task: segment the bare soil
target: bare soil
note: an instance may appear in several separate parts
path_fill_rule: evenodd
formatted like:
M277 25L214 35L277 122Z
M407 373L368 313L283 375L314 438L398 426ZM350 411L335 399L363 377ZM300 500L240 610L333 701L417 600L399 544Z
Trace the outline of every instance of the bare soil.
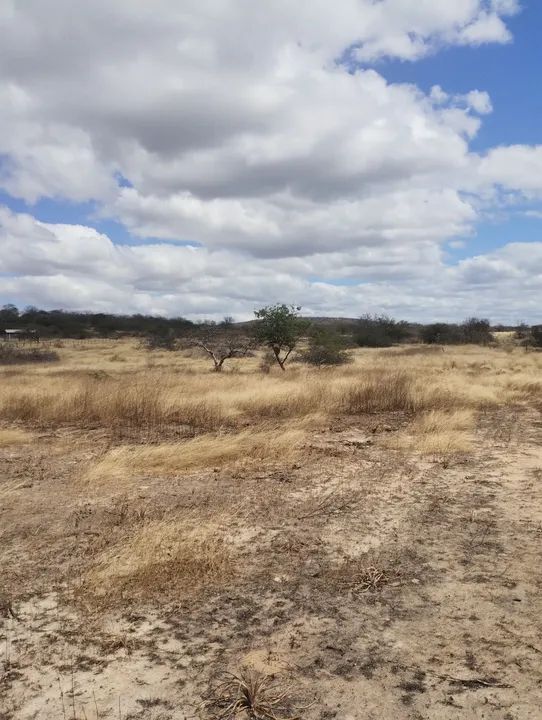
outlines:
M129 486L90 487L82 480L85 469L102 456L112 441L103 431L62 430L38 433L31 445L0 448L0 673L0 716L1 720L141 718L158 720L216 716L208 699L215 677L246 666L274 675L287 691L291 716L311 720L465 719L538 720L542 715L542 629L541 557L542 525L542 420L533 409L509 407L481 414L472 454L432 461L385 448L382 439L400 429L403 419L393 415L338 422L311 438L304 463L266 467L213 468L172 478L140 477ZM232 508L226 532L237 557L233 574L217 587L162 589L144 598L87 595L82 578L91 561L131 527L195 508Z

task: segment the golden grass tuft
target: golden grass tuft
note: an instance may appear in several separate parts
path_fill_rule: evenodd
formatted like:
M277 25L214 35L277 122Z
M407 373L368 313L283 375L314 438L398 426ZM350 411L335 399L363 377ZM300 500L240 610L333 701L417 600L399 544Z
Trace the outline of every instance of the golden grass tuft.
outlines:
M204 435L181 443L172 443L157 445L144 445L120 446L112 450L90 470L86 477L89 481L112 480L124 480L134 475L159 474L165 476L172 476L187 471L216 466L222 466L234 463L286 461L291 461L298 457L305 434L303 430L296 429L288 430L269 429L261 431L245 430L236 434L226 434L215 436Z
M233 578L235 565L232 553L216 526L197 524L194 519L182 518L173 520L149 522L108 549L95 561L93 566L84 574L79 592L87 600L105 600L109 603L132 600L141 596L159 598L173 592L184 595L193 594L204 588L208 590Z
M125 428L136 428L148 430L159 430L169 424L186 425L194 429L214 430L224 424L225 418L222 408L214 401L207 399L188 398L176 396L174 401L167 395L171 379L161 374L151 378L127 377L120 379L100 376L74 379L67 384L56 383L48 390L46 383L29 391L22 387L19 392L9 393L0 404L0 416L7 420L48 426L75 425L86 427L102 427L114 431Z
M420 412L427 409L445 407L452 407L457 404L458 400L456 396L446 388L429 385L411 373L384 369L385 370L371 370L357 382L352 382L345 386L342 397L339 403L339 409L346 414L358 414L382 412L394 412L401 411L409 413Z
M474 426L474 414L472 410L468 409L450 411L432 410L421 415L412 423L410 430L413 434L420 435L424 435L439 432L462 430L471 430Z
M424 455L440 457L468 452L472 450L473 442L472 432L475 422L474 412L468 409L450 411L432 410L421 415L413 421L406 432L388 441L388 445L397 449L405 449L412 450Z

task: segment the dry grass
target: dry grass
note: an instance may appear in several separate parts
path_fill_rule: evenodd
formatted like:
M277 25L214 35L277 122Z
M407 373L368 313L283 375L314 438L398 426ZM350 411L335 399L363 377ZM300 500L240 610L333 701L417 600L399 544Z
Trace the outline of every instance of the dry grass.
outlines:
M150 430L158 430L168 424L185 425L194 429L216 429L226 422L220 407L211 401L204 402L196 399L180 400L174 404L168 398L168 379L157 376L153 378L129 377L119 379L106 377L100 378L71 379L67 384L54 378L53 382L44 382L42 388L34 387L28 389L23 386L20 391L7 394L0 406L0 414L6 420L49 426L57 426L66 424L87 427L102 427L112 430L123 428L136 428Z
M396 561L384 563L382 558L376 559L362 556L347 559L338 566L329 570L326 575L326 580L344 591L349 591L355 594L377 593L382 591L386 585L393 581L398 581L399 575L396 565Z
M444 431L427 434L419 439L410 446L423 455L442 457L449 455L454 455L467 453L471 451L473 447L473 438L469 433L458 431Z
M406 432L393 439L388 440L388 445L397 449L404 449L413 450L423 455L435 456L439 457L469 452L473 445L473 437L472 433L475 423L475 416L473 411L468 409L447 411L432 410L421 415L413 421Z
M239 372L211 373L206 361L189 354L156 352L150 355L130 341L67 342L58 349L60 360L56 366L28 366L0 371L4 391L0 400L0 420L28 427L53 427L104 428L117 443L126 434L139 445L115 447L90 472L91 478L123 479L137 474L160 473L170 475L205 467L234 463L242 459L267 462L277 458L292 460L298 452L303 432L327 426L335 417L379 413L401 413L413 421L408 433L393 441L396 446L436 455L468 451L471 443L472 411L508 403L539 403L542 397L542 355L494 348L461 347L438 350L421 347L353 351L351 365L319 371L293 365L287 372L259 373L257 356L238 363ZM183 437L198 435L191 442L163 443L172 434ZM151 438L160 445L143 444Z
M103 553L83 576L79 594L88 601L101 599L111 603L131 600L141 597L160 599L172 593L186 595L195 593L204 588L207 592L213 587L224 584L233 577L235 570L233 555L222 535L214 525L202 525L193 518L184 517L174 520L149 522L135 532L130 533Z
M542 398L542 355L518 351L511 354L497 348L464 348L430 352L418 347L392 349L388 351L355 350L352 355L354 362L348 366L321 371L292 366L287 373L272 372L266 376L258 372L258 357L239 361L239 373L210 374L207 362L178 353L153 353L152 357L128 342L88 342L59 347L61 361L55 366L28 366L15 370L0 370L3 388L0 404L0 419L29 425L56 426L102 427L112 432L124 428L160 431L166 426L185 426L193 432L214 431L222 428L299 419L317 413L328 416L382 412L403 412L419 414L426 411L485 407L514 401L523 402ZM112 353L124 362L111 361Z
M0 429L0 447L5 447L17 445L23 445L32 442L33 438L32 434L24 430L15 428L16 429Z
M359 382L348 385L345 389L339 407L345 414L359 414L381 412L393 412L402 411L410 413L419 412L431 408L452 407L460 401L455 395L445 388L435 387L422 382L421 379L408 372L384 370L372 370L361 378Z
M440 432L465 430L472 430L474 426L474 414L472 410L468 409L449 411L432 410L420 416L412 423L411 430L413 434L424 435Z
M96 465L90 471L86 478L91 481L120 480L136 475L159 474L165 476L173 476L183 472L210 467L217 467L240 462L288 462L298 457L305 434L302 430L277 430L271 429L257 432L246 430L236 434L213 436L204 435L182 443L164 444L155 446L149 445L121 446L113 449Z
M59 355L54 351L33 344L22 344L10 342L0 341L0 365L18 365L32 363L47 363L59 361Z
M492 483L486 488L489 510L494 506L503 512L479 513L501 524L493 539L488 519L487 545L511 528L509 539L518 549L531 534L534 548L538 517L523 535L525 498L535 491L536 481L527 488L521 479L539 477L535 407L542 402L542 354L476 347L352 352L353 363L322 371L296 366L262 375L256 357L239 362L237 372L212 373L206 361L181 353L159 353L148 356L133 341L63 343L57 364L0 368L3 477L0 489L6 527L2 527L2 590L13 600L16 613L26 597L46 598L42 616L24 615L21 632L33 621L38 650L20 644L36 671L56 674L62 660L55 646L67 647L74 658L88 654L84 643L97 650L96 665L91 671L102 685L103 673L122 673L123 696L138 696L137 678L149 677L182 699L173 708L191 707L200 700L210 673L242 664L248 647L262 653L262 667L304 667L318 683L326 667L336 677L350 680L352 639L359 629L359 617L374 631L365 646L378 648L390 612L412 611L418 635L423 614L438 625L436 614L419 612L419 597L441 597L441 586L418 594L417 582L429 582L432 562L438 579L459 577L469 593L479 587L469 570L487 571L487 552L482 563L468 570L462 564L465 525L468 530L471 508L483 510L479 477L493 478L495 465L510 452L490 435L503 417L514 431L532 433L510 462L510 488L517 487L517 498ZM269 677L240 673L223 679L201 708L205 718L317 716L295 708ZM102 650L95 644L94 627L103 622L130 639L133 657ZM69 603L74 595L84 609L81 638L70 624L69 635L58 628L76 611ZM32 714L53 707L50 698L32 706ZM86 682L89 671L83 660L77 682ZM345 612L336 624L329 611L344 606ZM455 465L453 455L476 451ZM486 608L494 594L489 574ZM154 675L158 663L171 664ZM46 693L49 679L35 693ZM459 640L452 656L462 653ZM419 653L416 666L428 659Z
M309 707L294 709L289 698L291 689L274 676L270 676L251 668L243 668L238 674L226 673L222 679L209 691L208 696L200 707L200 717L207 718L211 720L233 720L237 718L244 718L256 720L301 720L302 716L301 712Z

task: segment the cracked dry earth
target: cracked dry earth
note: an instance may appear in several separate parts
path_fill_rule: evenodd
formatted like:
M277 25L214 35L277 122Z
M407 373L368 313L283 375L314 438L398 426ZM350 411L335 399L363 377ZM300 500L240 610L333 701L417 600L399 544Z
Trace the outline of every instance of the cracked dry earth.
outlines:
M540 567L542 532L542 424L539 412L523 408L505 408L479 417L474 453L444 461L430 461L384 449L381 438L399 427L391 418L385 432L371 433L366 420L316 435L303 466L211 471L172 479L144 478L131 489L110 490L106 499L87 495L73 478L105 449L107 437L60 432L40 435L31 448L2 449L1 515L2 603L0 706L1 719L126 718L177 719L214 716L200 705L215 674L247 665L278 677L291 696L290 715L309 719L538 720L542 715L542 601ZM223 586L207 592L97 609L72 600L71 592L89 555L114 535L120 507L153 508L153 512L174 512L196 497L212 498L218 484L222 502L243 496L242 510L227 529L238 554L236 575Z

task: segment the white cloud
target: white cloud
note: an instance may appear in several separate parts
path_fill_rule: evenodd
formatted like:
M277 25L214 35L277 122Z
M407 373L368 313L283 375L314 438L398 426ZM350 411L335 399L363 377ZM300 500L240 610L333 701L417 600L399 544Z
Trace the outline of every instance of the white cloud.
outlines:
M463 28L459 35L459 39L464 43L470 45L479 45L487 43L496 42L503 43L510 42L512 38L503 21L496 13L488 12L482 12L475 21Z
M245 0L161 0L151 4L138 0L97 1L76 5L70 0L30 0L11 5L0 27L0 82L2 106L9 110L0 123L0 151L10 157L1 182L7 191L32 201L41 196L57 195L76 200L109 196L111 174L118 169L145 193L168 189L224 193L229 184L233 193L284 185L286 174L303 186L309 174L318 175L339 150L335 165L344 165L376 143L376 153L389 156L401 148L422 154L423 143L433 143L435 156L452 140L450 133L423 105L414 88L389 87L374 71L352 76L333 63L347 48L355 46L365 59L386 55L406 59L429 53L436 45L465 43L465 31L488 18L498 21L515 10L513 2L490 3L485 0L424 0L413 3L402 0L342 0L340 10L325 0L302 4L277 0L263 8ZM330 168L345 183L345 169L357 176L357 168ZM490 41L506 41L507 32L502 24L502 36L494 33ZM388 140L397 137L396 148Z
M250 317L252 310L268 302L281 301L301 303L307 312L317 315L358 315L364 312L388 312L400 317L419 319L457 319L474 313L489 315L495 320L515 322L518 318L537 319L539 310L539 290L542 279L542 243L514 243L492 253L464 260L453 266L446 265L437 244L429 240L387 247L365 247L339 252L317 253L300 258L254 258L241 251L189 247L160 243L148 243L135 246L120 246L92 228L40 223L28 215L18 214L2 209L0 213L0 293L26 303L100 311L181 314L196 318L219 318L228 313L240 318Z
M4 296L12 293L39 304L203 314L246 313L259 303L282 298L308 305L313 312L361 312L369 301L402 314L450 310L443 293L458 295L509 261L498 258L450 269L443 264L441 248L446 241L470 237L481 213L501 203L503 194L537 198L540 192L540 147L495 148L481 157L468 149L484 115L492 111L491 97L481 88L456 96L436 85L428 95L413 85L392 84L368 64L387 56L412 61L445 46L510 41L505 19L520 9L514 0L341 0L340 8L324 0L302 3L277 0L265 6L246 0L121 0L74 4L71 0L31 0L3 4L0 14L0 188L31 203L43 197L96 202L98 216L118 219L137 240L134 247L116 245L106 236L85 226L37 223L31 216L0 212ZM160 240L190 241L198 248L166 244ZM357 69L347 66L354 58L361 64Z
M468 106L478 113L483 115L491 113L493 109L489 94L485 91L473 90L466 94L465 99Z
M479 168L479 174L483 181L498 184L511 191L518 191L527 196L539 196L542 192L542 145L534 146L513 145L515 146L500 147L490 150L480 163Z

